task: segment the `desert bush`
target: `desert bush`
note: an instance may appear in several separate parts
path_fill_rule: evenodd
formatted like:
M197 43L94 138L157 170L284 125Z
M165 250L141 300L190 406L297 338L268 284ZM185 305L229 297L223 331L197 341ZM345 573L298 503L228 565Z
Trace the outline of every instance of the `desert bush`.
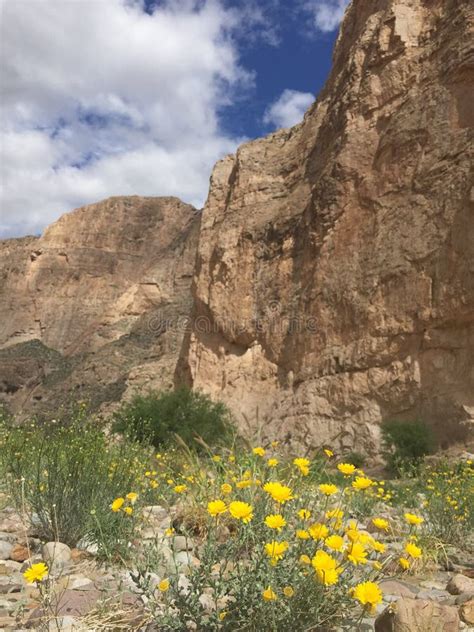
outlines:
M351 464L320 468L320 460L303 457L287 460L259 446L248 453L219 454L195 464L191 460L181 473L168 478L165 472L160 475L174 492L184 518L173 523L177 532L194 539L200 537L199 564L190 563L184 578L179 563L169 565L162 553L173 533L164 534L135 565L133 578L156 622L163 631L182 631L192 625L193 629L255 632L261 630L315 629L330 622L332 626L343 623L356 630L362 618L374 611L382 596L377 583L386 570L392 575L394 563L401 570L415 566L422 553L411 538L419 527L402 517L394 532L390 520L380 517L375 511L384 508L377 489L384 487ZM374 513L365 522L373 520L374 534L368 533L354 517L354 506L366 495L371 495ZM395 557L386 549L385 535L403 542L404 551Z
M34 422L19 427L6 422L0 426L1 447L0 460L6 476L6 485L17 508L32 523L43 540L57 540L73 546L82 538L98 545L100 553L108 553L103 549L120 551L120 543L128 541L134 528L133 517L126 523L110 510L111 501L124 492L135 492L139 484L138 475L144 468L142 452L138 448L123 441L111 445L95 420L87 418L83 412L78 410L67 426L52 422L40 425Z
M230 413L223 403L212 401L207 395L182 387L174 391L164 392L152 392L146 395L136 395L130 402L124 403L114 415L113 431L123 434L133 441L150 444L157 448L172 443L177 434L190 448L200 451L203 447L202 441L209 446L227 443L231 436Z
M382 424L382 434L384 454L387 464L393 473L400 474L416 474L425 456L433 452L435 443L433 431L424 423L419 421L409 422L393 421Z

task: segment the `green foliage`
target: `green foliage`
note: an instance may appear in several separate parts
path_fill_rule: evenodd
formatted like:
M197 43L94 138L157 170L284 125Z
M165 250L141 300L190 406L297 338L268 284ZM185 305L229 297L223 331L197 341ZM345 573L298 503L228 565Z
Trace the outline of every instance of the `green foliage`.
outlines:
M223 403L212 401L207 395L182 387L174 391L151 393L144 395L136 395L131 402L123 404L114 416L113 430L123 434L131 440L150 444L157 448L172 442L177 434L188 447L199 450L203 447L201 442L195 439L201 439L208 446L227 443L231 436L230 413Z
M43 540L58 540L74 547L81 538L98 546L100 555L112 550L119 553L121 544L127 541L133 529L133 519L126 522L110 510L110 504L116 497L136 490L137 476L140 464L137 446L131 446L122 441L110 446L101 428L94 421L85 417L85 413L79 411L67 426L55 422L39 425L33 422L23 426L15 426L5 422L0 425L0 459L2 468L5 473L7 488L19 511L28 517Z
M408 422L394 421L385 423L382 427L382 436L385 457L388 465L393 472L399 475L403 473L408 474L416 474L424 457L433 452L435 443L433 433L430 427L420 421Z
M344 461L353 464L356 468L360 468L359 469L364 467L366 463L366 459L365 455L359 452L352 451L344 457Z
M427 517L427 528L430 534L446 543L458 544L463 541L466 548L469 541L465 538L474 532L474 467L472 461L451 463L445 459L437 463L425 465L421 470L418 483L426 500L424 510Z

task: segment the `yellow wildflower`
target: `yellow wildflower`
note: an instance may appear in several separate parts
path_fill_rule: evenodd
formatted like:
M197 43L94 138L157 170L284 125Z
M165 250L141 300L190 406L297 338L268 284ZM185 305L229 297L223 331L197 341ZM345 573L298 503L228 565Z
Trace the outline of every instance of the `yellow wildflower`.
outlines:
M120 510L123 505L125 501L125 499L121 497L119 497L114 500L110 506L113 512L117 512L120 511Z
M23 576L28 583L38 583L42 581L47 577L48 573L48 567L44 562L40 562L32 565L23 573Z
M372 519L372 524L378 529L384 531L388 531L389 527L389 523L387 519L377 517Z
M354 474L356 468L353 464L345 463L341 463L337 465L337 469L342 473L347 476Z
M307 565L311 564L311 560L308 555L304 554L302 554L299 559L299 563Z
M265 601L275 601L277 598L277 596L270 586L262 592L262 596Z
M365 548L361 543L357 542L353 542L350 546L347 551L347 559L355 565L361 564L365 564L367 561L367 552Z
M410 561L405 558L401 557L400 559L399 557L399 564L402 568L404 570L408 570L410 567Z
M283 589L283 593L285 597L290 598L292 598L294 595L294 589L290 586L285 586Z
M313 568L315 569L318 580L323 584L327 586L336 584L338 582L339 576L342 570L337 564L337 561L332 556L321 550L318 550L311 561Z
M319 489L324 495L329 496L334 494L337 493L338 489L337 485L331 484L319 484Z
M309 532L306 530L302 529L298 529L296 532L296 536L298 539L305 540L309 539L311 537Z
M370 581L369 581L358 584L352 591L352 597L360 602L365 607L369 606L371 613L375 612L376 606L382 602L382 592L377 584Z
M272 529L275 529L279 531L287 524L285 518L280 514L274 514L266 516L265 521L266 526Z
M329 532L327 526L321 523L315 523L309 527L308 530L311 536L314 540L318 540L326 538Z
M352 486L355 490L359 491L361 490L365 490L374 485L374 482L370 479L365 477L359 476L357 476L355 480L352 482Z
M275 565L278 561L282 559L284 554L287 550L289 546L288 542L284 541L280 542L274 540L269 543L265 544L265 550L267 554L271 559L272 565Z
M259 446L260 447L256 447L252 450L255 455L262 457L265 455L265 450L264 448Z
M328 449L324 449L324 452L328 458L332 458L334 456L334 452L332 450Z
M279 462L278 459L274 458L269 458L267 462L267 465L272 468L277 466Z
M174 491L179 494L183 493L187 490L187 486L183 484L179 485L177 485L174 487Z
M386 545L383 543L371 537L368 541L370 546L376 551L379 553L384 553L386 549Z
M252 506L245 502L239 501L232 501L229 506L229 511L233 518L241 520L245 524L251 521L253 517L253 510Z
M344 541L342 537L338 535L331 535L325 539L325 544L331 549L337 551L341 551L344 545Z
M162 592L166 592L168 591L170 586L170 582L168 578L161 580L158 585L158 589Z
M239 481L236 483L236 487L239 489L244 489L250 487L252 484L252 480L248 479L243 480Z
M125 506L124 512L129 516L133 514L133 508L129 506L127 506L126 508Z
M333 520L339 521L343 518L344 514L343 510L338 509L334 509L332 510L328 510L325 515L328 520L335 519Z
M207 508L208 513L212 516L216 517L226 512L227 511L227 507L224 501L217 499L208 503Z
M405 546L405 551L410 557L415 558L413 559L420 558L422 555L422 549L412 542L407 542Z
M228 495L228 494L232 493L232 489L233 489L231 485L227 483L223 483L220 488L222 494Z
M303 508L298 511L298 517L302 520L308 520L311 516L311 512L307 509Z
M293 463L300 471L305 477L309 474L309 470L310 462L308 459L304 458L294 458Z
M273 498L274 502L275 501L282 504L292 499L293 498L292 491L290 488L278 482L269 482L264 485L263 489Z
M411 513L405 513L404 516L407 523L414 526L418 526L424 522L423 518Z
M131 492L126 495L126 498L133 504L135 503L138 497L138 494L134 492Z

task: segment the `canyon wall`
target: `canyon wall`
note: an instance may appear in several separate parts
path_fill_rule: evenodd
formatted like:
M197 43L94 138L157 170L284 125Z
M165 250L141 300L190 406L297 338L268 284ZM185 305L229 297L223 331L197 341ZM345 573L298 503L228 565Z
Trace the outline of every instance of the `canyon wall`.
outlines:
M133 196L113 198L81 208L64 215L38 238L9 239L0 243L0 399L14 412L26 413L46 411L78 399L90 401L94 409L117 400L135 390L171 386L182 335L178 321L189 313L191 302L190 288L197 244L200 217L194 208L175 198L144 198Z
M202 219L195 276L193 330L186 338L176 376L224 401L235 411L243 430L298 445L329 444L371 452L377 449L381 421L389 419L421 419L433 425L442 444L463 438L474 421L474 196L473 167L474 77L474 10L471 0L353 0L345 15L334 54L334 65L326 86L300 125L246 144L215 166Z
M378 450L381 421L392 419L424 420L435 428L442 445L466 438L474 423L474 14L472 0L353 0L342 23L329 81L301 124L241 146L236 153L218 162L212 174L208 199L202 214L174 198L117 197L66 214L41 236L0 242L0 400L19 413L41 412L76 399L88 399L97 410L147 388L166 388L183 381L228 403L245 434L278 439L293 447L327 444L374 453Z

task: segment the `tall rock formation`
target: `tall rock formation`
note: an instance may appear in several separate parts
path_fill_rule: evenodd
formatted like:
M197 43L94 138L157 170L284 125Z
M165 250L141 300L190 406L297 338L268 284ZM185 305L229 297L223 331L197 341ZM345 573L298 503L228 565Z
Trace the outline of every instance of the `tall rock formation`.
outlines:
M371 451L376 450L381 420L421 418L434 426L443 442L461 439L474 419L474 212L473 161L474 85L474 8L471 0L353 0L345 15L335 50L333 70L323 91L300 125L244 145L216 165L203 215L195 276L193 329L186 339L176 376L225 400L237 414L242 428L299 444L329 443Z
M0 242L0 398L15 411L42 411L81 397L99 408L146 387L166 387L183 380L229 403L243 431L280 439L294 446L326 443L375 453L383 419L422 419L433 425L443 443L463 439L474 422L474 7L471 0L353 0L344 18L334 55L334 66L326 86L300 125L246 144L216 165L203 215L174 198L112 198L65 215L40 237ZM191 313L191 327L182 326Z
M195 209L175 198L144 198L134 196L113 198L81 208L64 215L38 238L10 239L0 243L0 399L15 412L41 412L78 399L89 400L95 409L104 403L117 400L135 388L171 386L182 335L177 322L189 313L191 300L190 288L197 244L200 218Z

